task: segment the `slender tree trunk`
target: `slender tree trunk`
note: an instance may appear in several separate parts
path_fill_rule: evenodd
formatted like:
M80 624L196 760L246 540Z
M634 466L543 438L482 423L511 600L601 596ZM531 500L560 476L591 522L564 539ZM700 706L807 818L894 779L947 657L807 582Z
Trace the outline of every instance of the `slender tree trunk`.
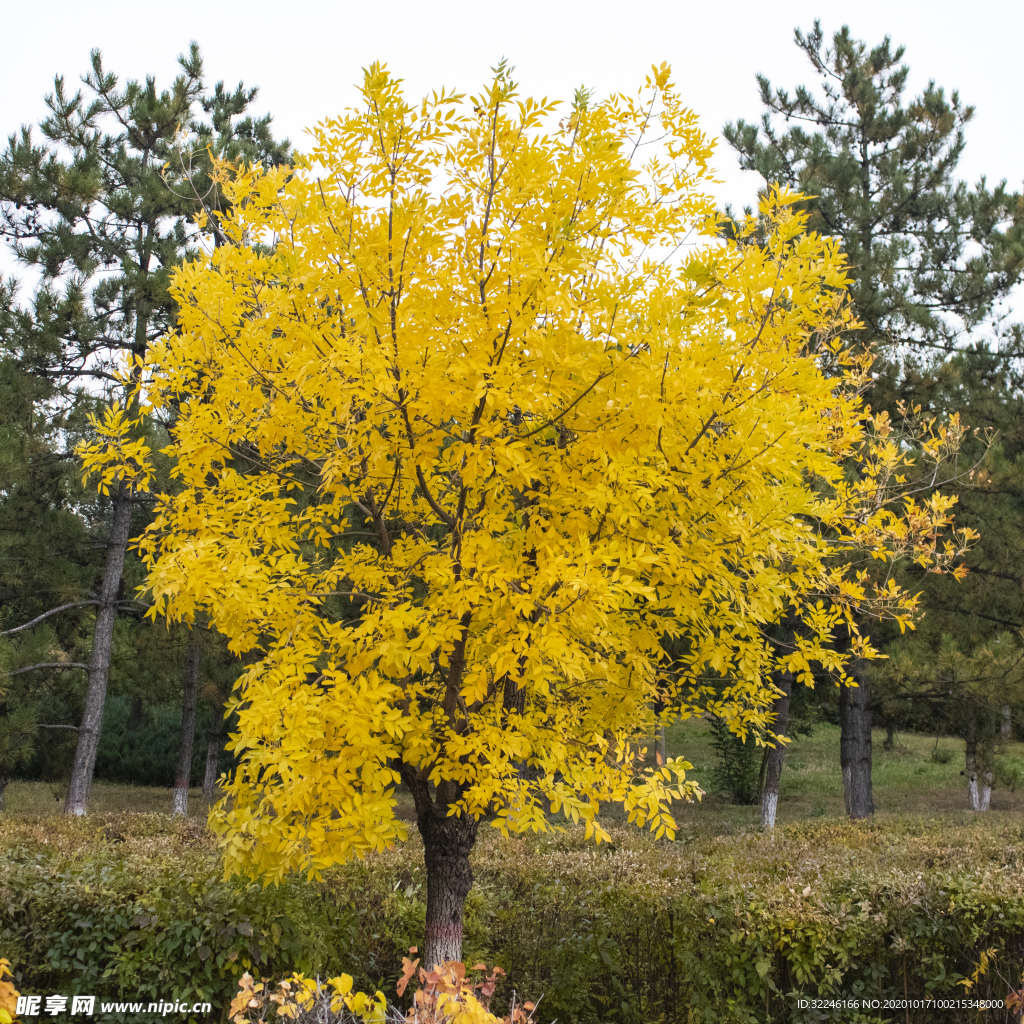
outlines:
M858 685L854 687L843 685L840 690L841 744L840 752L846 814L855 819L866 818L874 812L871 774L872 770L871 701L870 683L865 672L857 666L854 671Z
M783 743L776 741L774 748L767 750L765 778L762 796L761 817L761 826L766 829L772 829L775 825L780 782L785 750ZM783 673L779 682L782 695L776 698L773 707L775 718L771 730L778 735L784 735L788 724L793 679L792 672Z
M0 773L0 811L2 811L4 806L4 793L10 780Z
M1001 710L1001 736L1004 741L1009 741L1012 737L1012 718L1010 705L1004 705Z
M189 788L194 741L196 714L199 688L202 646L198 628L193 627L190 634L186 659L182 716L180 735L178 761L173 796L172 814L187 816Z
M994 727L987 727L992 714L986 711L971 713L967 723L965 753L965 774L967 778L969 808L973 811L988 811L990 807L993 773L992 769L993 753ZM979 715L987 715L983 729L979 729Z
M113 497L113 523L108 541L106 562L97 608L85 706L78 734L78 742L65 804L65 814L86 815L103 715L109 674L112 645L118 598L131 524L132 503L128 488L122 483Z
M667 762L666 737L666 727L663 725L657 727L656 739L657 743L657 752L660 757L660 764L663 765Z
M208 802L213 800L218 776L218 767L222 741L223 709L219 704L213 711L208 739L205 773L203 785L203 797Z
M127 729L131 731L138 731L142 727L144 720L144 716L143 701L141 695L136 694L133 698L131 707L127 723Z
M978 740L976 716L972 714L968 720L967 724L965 750L965 774L967 779L969 808L973 811L979 810L978 774L977 752Z
M887 751L891 751L895 749L896 743L896 732L894 724L888 723L886 727L887 731L886 738L883 744L883 749Z

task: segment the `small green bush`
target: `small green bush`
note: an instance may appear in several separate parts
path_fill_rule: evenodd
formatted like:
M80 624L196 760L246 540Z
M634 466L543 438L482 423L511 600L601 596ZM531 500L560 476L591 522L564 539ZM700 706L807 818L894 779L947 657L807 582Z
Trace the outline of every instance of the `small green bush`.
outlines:
M1004 757L1000 756L995 759L994 773L997 784L1013 792L1024 787L1024 759L1017 757Z
M181 709L172 707L146 707L141 725L136 730L130 727L130 700L125 696L109 698L104 709L103 725L97 752L96 777L108 781L138 785L168 787L174 785L181 727ZM210 714L202 709L197 717L191 776L192 780L201 783L205 772L206 749L210 723Z
M711 725L711 745L716 754L716 763L712 771L712 783L715 789L724 794L733 804L748 805L757 803L760 769L764 748L756 745L753 736L748 734L745 740L732 733L725 722L716 718Z

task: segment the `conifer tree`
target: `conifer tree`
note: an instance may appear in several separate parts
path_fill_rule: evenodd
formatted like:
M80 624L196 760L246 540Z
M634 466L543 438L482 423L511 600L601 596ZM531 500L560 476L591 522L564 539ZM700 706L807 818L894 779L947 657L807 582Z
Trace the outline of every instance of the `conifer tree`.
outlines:
M45 347L51 326L65 321L74 304L41 289L30 311L18 308L15 281L0 287L0 799L12 773L26 769L37 756L39 729L59 729L71 710L88 653L89 604L81 599L91 587L99 562L91 543L89 521L105 502L87 498L80 481L73 447L88 434L86 416L96 400L80 392L55 409L53 383L10 356L25 336L35 333L39 347ZM50 732L49 749L58 762L71 738L67 733ZM54 606L63 609L59 616L45 615Z
M819 21L807 35L797 29L794 39L818 75L817 87L799 86L793 93L773 87L765 75L757 75L764 112L758 124L739 121L726 125L723 133L745 169L757 171L768 185L779 182L804 193L811 229L840 239L851 263L851 298L862 327L856 342L876 352L875 377L867 397L872 407L897 419L923 403L929 388L944 376L944 363L993 321L999 303L1020 280L1024 265L1024 200L1002 183L991 189L983 178L973 189L957 177L957 166L965 146L965 128L975 111L931 81L920 97L905 97L908 72L902 47L894 48L888 37L872 49L854 38L844 25L827 45ZM871 679L868 671L857 672L859 686L841 689L842 759L848 813L857 818L871 813ZM1004 364L1024 352L1020 332L1009 332L996 360ZM955 414L955 403L937 410Z
M210 157L278 164L286 157L288 146L273 139L269 119L243 116L257 92L240 84L232 93L219 83L211 93L204 92L202 59L194 43L170 89L159 91L153 78L120 86L95 50L80 89L72 93L60 75L46 101L50 113L40 124L41 141L28 126L11 138L0 160L0 229L21 264L41 274L42 282L30 310L7 295L6 315L20 322L6 346L6 357L19 373L45 385L48 414L71 407L84 391L111 401L123 396L123 383L113 368L123 360L143 359L150 343L173 324L174 305L167 288L170 270L193 252L209 209L218 207L219 194L210 177ZM110 668L115 621L124 601L123 575L129 535L145 514L129 486L117 484L104 511L102 564L97 582L82 580L74 606L95 608L88 660L88 684L66 810L77 815L86 811ZM66 610L57 603L45 613L45 627Z

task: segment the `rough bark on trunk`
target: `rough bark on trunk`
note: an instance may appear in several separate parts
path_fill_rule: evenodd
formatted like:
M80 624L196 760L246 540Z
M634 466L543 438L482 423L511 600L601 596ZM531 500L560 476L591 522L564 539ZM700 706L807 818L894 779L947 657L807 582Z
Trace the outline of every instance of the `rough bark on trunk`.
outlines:
M217 705L213 712L208 740L205 773L203 785L203 796L206 801L213 801L218 775L218 766L222 740L223 708Z
M422 964L429 969L449 961L462 959L463 916L465 902L474 880L468 858L476 840L478 821L464 815L448 816L448 809L461 795L456 783L442 782L436 788L436 798L432 800L425 774L403 763L399 772L412 793L416 807L418 827L424 844L424 855L427 878L427 904Z
M423 817L418 816L418 824L424 841L427 888L424 964L431 967L462 958L463 917L465 902L474 881L468 857L475 842L478 822L464 816L443 817L438 813L432 812Z
M65 804L65 814L84 815L87 809L105 703L118 598L125 555L129 538L132 507L131 497L126 486L121 484L113 497L113 523L108 541L106 562L98 600L91 658L89 666L89 680L82 720L78 733L78 742Z
M846 813L853 819L866 818L874 812L872 789L872 777L871 698L870 683L865 672L855 667L854 673L858 686L841 685L840 691L841 747L840 751Z
M779 789L785 751L783 744L776 741L774 748L767 750L765 777L762 795L761 816L761 824L763 828L770 829L774 828L776 817ZM793 679L791 672L784 672L779 681L779 687L783 693L774 701L773 710L775 716L771 731L779 735L784 735L787 730Z
M1004 741L1009 741L1012 737L1012 711L1009 705L1002 706L1001 732L1001 736Z
M188 800L200 677L201 655L201 638L197 628L193 628L190 635L186 660L182 717L180 733L179 751L173 798L172 814L187 816Z

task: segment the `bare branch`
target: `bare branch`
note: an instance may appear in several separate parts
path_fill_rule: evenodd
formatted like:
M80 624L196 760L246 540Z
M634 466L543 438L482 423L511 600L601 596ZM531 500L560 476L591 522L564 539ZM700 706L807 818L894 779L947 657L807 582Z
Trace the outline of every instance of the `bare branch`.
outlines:
M83 663L61 662L55 662L51 663L39 663L14 670L3 670L4 676L14 676L19 674L37 669L49 668L64 669L82 669L87 670L90 665Z
M96 600L88 600L68 603L48 611L28 622L20 626L0 633L0 636L7 636L22 631L31 627L47 618L60 612L71 608L90 605L96 605L100 602Z

